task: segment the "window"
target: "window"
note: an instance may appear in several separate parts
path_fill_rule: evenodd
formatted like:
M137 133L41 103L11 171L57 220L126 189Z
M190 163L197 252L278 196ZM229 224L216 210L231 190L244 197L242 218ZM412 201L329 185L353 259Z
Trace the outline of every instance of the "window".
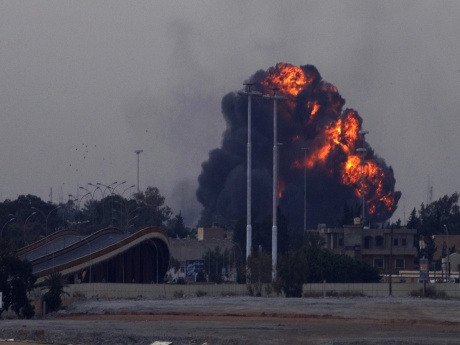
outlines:
M393 241L393 246L398 246L399 244L399 239L398 238L394 238Z
M375 239L375 246L378 247L383 247L383 237L381 236L376 236Z
M381 258L375 258L374 261L374 266L375 268L379 268L383 269L384 267L384 260Z
M403 259L395 259L395 268L402 269L406 268L405 267L405 260Z
M343 247L344 245L343 235L342 235L338 237L338 247Z
M406 238L402 238L401 241L401 245L403 246L407 246L407 239Z
M364 247L365 249L369 249L372 248L372 236L366 236L364 239Z

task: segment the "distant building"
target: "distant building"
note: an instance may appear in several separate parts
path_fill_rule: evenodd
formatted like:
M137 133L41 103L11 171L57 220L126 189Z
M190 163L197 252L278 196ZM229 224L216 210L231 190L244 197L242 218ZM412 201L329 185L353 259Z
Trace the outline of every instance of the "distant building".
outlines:
M226 250L231 256L231 258L221 257L224 264L226 259L228 263L233 262L233 267L226 267L226 273L236 269L234 265L238 263L239 265L243 255L239 246L232 241L233 233L217 226L207 228L201 227L197 228L197 238L170 238L169 241L171 257L179 261L180 267L178 270L172 267L168 270L168 276L172 281L181 278L186 279L186 268L187 262L198 260L202 260L205 253L209 250L214 251L218 246L223 254ZM206 261L204 265L208 265Z
M447 252L447 247L451 248L455 246L455 251L458 252L460 251L460 235L449 235L449 236L442 234L437 234L433 236L436 248L436 250L433 256L433 260L440 260L443 256L443 251L444 253L444 257ZM444 247L444 252L443 250Z
M344 225L343 228L328 228L324 226L320 226L318 230L319 234L325 241L325 247L332 252L338 254L344 254L354 258L362 260L384 272L388 272L390 268L394 271L405 270L414 270L414 262L417 257L417 250L415 244L414 245L416 230L404 228L393 229L393 235L391 229L369 229L360 224L354 225Z
M233 235L233 231L228 231L222 228L217 226L212 226L214 227L199 227L197 230L197 237L198 241L210 242L215 241L228 239L232 239Z

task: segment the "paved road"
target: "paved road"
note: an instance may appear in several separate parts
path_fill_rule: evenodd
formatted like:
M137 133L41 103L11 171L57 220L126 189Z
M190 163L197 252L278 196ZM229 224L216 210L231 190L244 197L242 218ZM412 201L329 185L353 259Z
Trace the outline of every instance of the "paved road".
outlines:
M25 321L19 320L5 320L1 322L1 334L23 339L32 339L57 343L102 344L150 344L154 341L171 341L173 345L192 344L223 345L248 344L332 344L336 345L347 344L402 345L459 344L460 334L460 301L446 301L409 298L305 298L295 299L273 298L230 297L210 298L212 297L179 299L98 301L94 300L82 301L71 306L56 317L51 319Z

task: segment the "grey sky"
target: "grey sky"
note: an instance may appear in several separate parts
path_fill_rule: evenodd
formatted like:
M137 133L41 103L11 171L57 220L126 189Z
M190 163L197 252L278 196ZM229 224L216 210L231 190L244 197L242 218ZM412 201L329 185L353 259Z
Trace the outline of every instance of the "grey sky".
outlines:
M187 225L193 223L200 209L194 198L198 176L210 150L219 146L225 123L221 114L221 99L227 93L241 88L243 82L259 69L266 69L280 62L315 65L324 79L336 86L347 102L345 106L356 109L363 118L363 128L370 131L367 139L375 151L395 170L396 189L404 193L393 219L408 217L411 210L427 200L428 179L432 180L434 200L459 189L459 132L460 50L460 3L455 1L165 1L0 1L0 162L1 199L13 199L22 194L34 194L47 201L52 187L53 202L66 201L69 194L77 195L79 186L99 182L106 184L127 180L125 187L136 183L137 157L133 150L143 149L140 159L140 189L150 185L158 187L176 213L183 209Z

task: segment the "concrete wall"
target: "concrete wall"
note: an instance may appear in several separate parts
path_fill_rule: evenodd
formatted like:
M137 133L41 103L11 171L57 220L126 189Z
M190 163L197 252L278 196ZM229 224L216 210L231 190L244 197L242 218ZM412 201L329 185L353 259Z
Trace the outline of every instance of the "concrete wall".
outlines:
M75 284L67 286L66 291L69 295L64 297L64 304L68 304L79 298L88 298L97 297L102 299L119 298L168 298L194 296L200 295L213 296L224 296L247 295L247 287L243 284L188 284L184 285L172 284L123 284L101 283L94 283L90 284ZM361 294L365 296L374 297L389 296L389 283L353 284L326 284L306 284L302 287L304 296L348 296ZM423 284L419 283L392 283L392 295L401 297L410 296L411 292L423 290ZM451 298L460 298L460 284L441 284L427 284L426 287ZM270 296L277 296L273 291ZM261 289L265 293L265 289Z

